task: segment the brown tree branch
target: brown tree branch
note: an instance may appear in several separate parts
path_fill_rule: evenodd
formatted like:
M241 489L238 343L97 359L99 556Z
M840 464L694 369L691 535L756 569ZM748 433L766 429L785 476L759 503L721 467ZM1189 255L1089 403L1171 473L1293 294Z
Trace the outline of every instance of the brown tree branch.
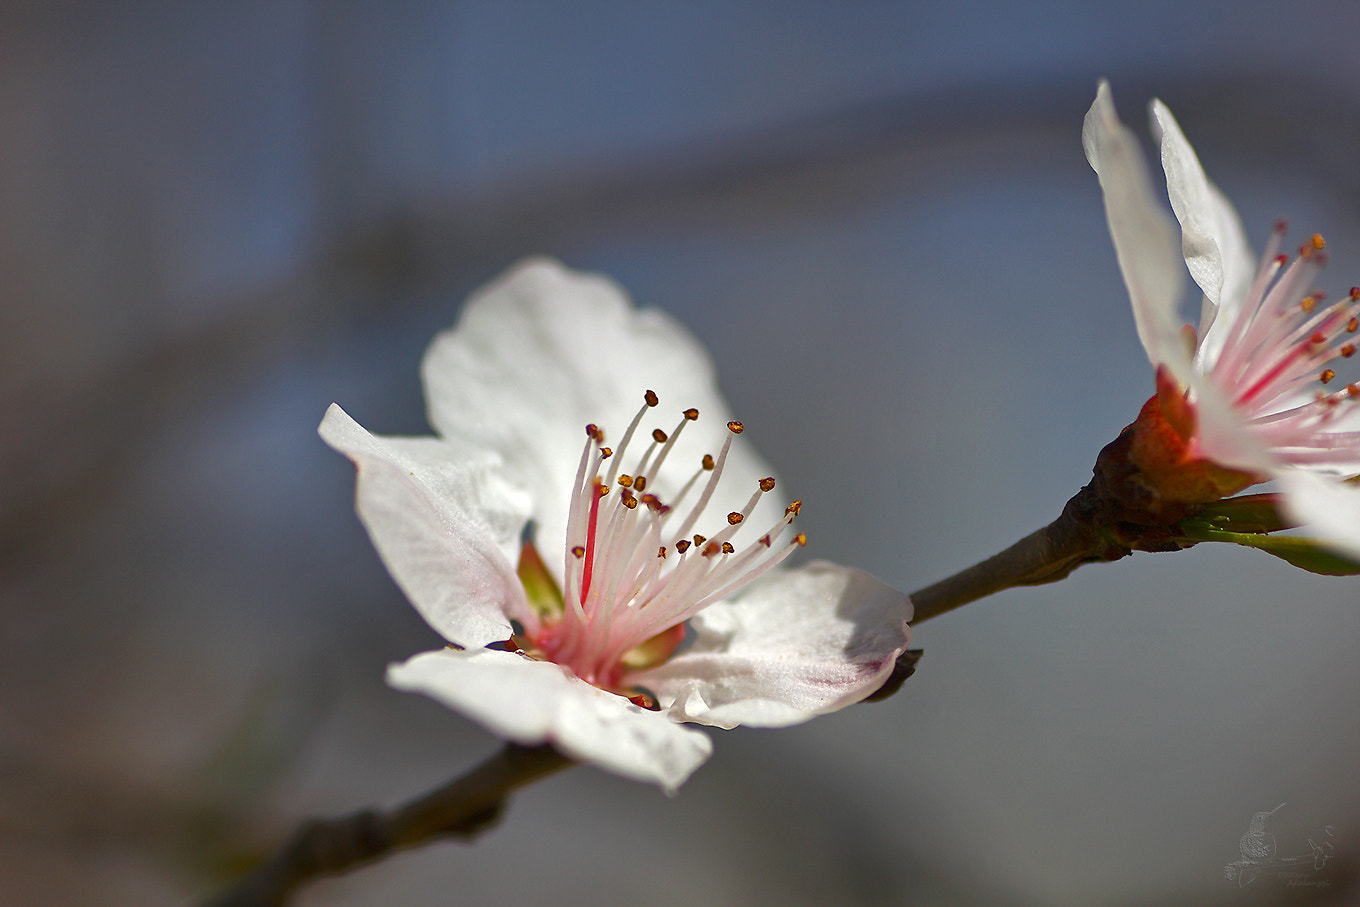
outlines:
M294 891L315 877L345 872L398 851L442 838L470 839L489 828L499 816L511 791L575 764L548 745L526 747L510 744L473 770L425 796L385 813L367 810L336 819L313 820L302 826L282 850L233 888L203 903L205 907L282 907Z

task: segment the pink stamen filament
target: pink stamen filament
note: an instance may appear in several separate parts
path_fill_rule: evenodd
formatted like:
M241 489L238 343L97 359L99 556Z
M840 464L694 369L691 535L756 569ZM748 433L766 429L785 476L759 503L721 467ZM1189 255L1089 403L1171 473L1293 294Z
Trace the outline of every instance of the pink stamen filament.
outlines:
M1337 377L1327 364L1356 354L1354 325L1360 316L1360 289L1327 304L1309 287L1327 260L1320 237L1305 245L1293 260L1276 254L1284 234L1282 225L1273 234L1250 291L1239 306L1221 308L1217 316L1234 318L1213 362L1197 359L1198 366L1226 392L1243 421L1284 464L1360 462L1360 432L1333 430L1360 399L1354 385L1341 384L1339 390L1326 394L1321 387ZM1357 424L1347 417L1344 428Z
M696 420L698 412L690 409L668 437L658 430L630 473L617 482L630 464L624 461L627 449L655 395L648 393L648 404L635 416L612 458L603 446L603 433L590 425L568 514L566 568L567 608L560 621L542 628L526 646L575 671L584 680L615 690L624 670L621 659L639 645L682 622L774 567L802 543L802 536L779 551L770 547L797 514L794 504L766 535L738 552L729 540L745 528L760 499L773 487L773 479L761 480L761 488L710 537L663 546L662 540L687 537L710 504L739 424L733 422L717 459L705 458L706 468L695 472L672 502L662 502L654 483L686 422ZM663 530L677 504L690 494L703 471L712 472L677 533ZM612 508L601 507L606 493L614 498ZM600 476L606 456L614 460Z

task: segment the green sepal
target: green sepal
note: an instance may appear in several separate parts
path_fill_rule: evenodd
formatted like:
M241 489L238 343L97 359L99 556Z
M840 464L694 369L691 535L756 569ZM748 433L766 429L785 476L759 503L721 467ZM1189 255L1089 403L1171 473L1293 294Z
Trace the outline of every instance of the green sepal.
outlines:
M1334 553L1324 548L1318 540L1293 536L1275 536L1253 533L1234 532L1218 529L1188 520L1180 526L1185 539L1200 542L1226 542L1257 549L1282 559L1295 566L1315 574L1335 576L1347 576L1360 575L1360 562Z
M1190 520L1184 521L1183 526L1202 523L1211 528L1247 533L1268 533L1296 527L1299 523L1288 519L1282 514L1279 506L1281 495L1270 493L1261 493L1223 499L1206 505Z
M517 574L522 584L530 606L540 619L550 622L561 617L565 607L563 595L558 585L531 541L526 541L522 548L517 569Z

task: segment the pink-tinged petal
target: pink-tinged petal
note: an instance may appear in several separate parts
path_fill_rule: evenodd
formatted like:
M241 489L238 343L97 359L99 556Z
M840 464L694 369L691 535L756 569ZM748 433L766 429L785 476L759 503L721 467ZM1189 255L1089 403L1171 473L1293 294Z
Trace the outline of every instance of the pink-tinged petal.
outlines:
M1217 187L1209 181L1194 151L1169 110L1159 101L1152 101L1151 112L1154 134L1160 139L1161 157L1171 206L1181 226L1182 253L1191 276L1203 291L1204 303L1199 332L1201 340L1199 356L1204 368L1215 362L1236 312L1246 299L1257 269L1257 261L1235 208Z
M1083 143L1088 160L1097 174L1103 192L1106 214L1118 261L1132 304L1138 335L1154 365L1167 365L1182 382L1189 376L1184 344L1178 337L1180 322L1178 310L1182 292L1184 270L1176 227L1153 188L1145 158L1133 133L1118 119L1107 82L1101 80L1096 99L1084 120Z
M387 682L399 690L423 693L477 722L496 735L524 745L550 743L570 758L594 764L628 778L657 784L671 794L711 754L712 742L704 732L677 724L661 712L645 710L622 697L591 686L555 664L504 651L482 649L463 651L445 649L419 654L405 662L388 667Z
M1272 473L1279 465L1279 460L1271 454L1268 445L1243 417L1242 412L1231 404L1228 399L1209 377L1196 373L1191 381L1197 420L1196 440L1200 456L1224 467L1264 477Z
M655 428L672 433L686 408L698 408L701 420L686 427L654 486L671 490L681 487L705 453L718 453L731 412L717 389L712 362L703 347L685 328L660 310L635 309L621 288L605 276L571 271L552 260L531 258L471 296L456 328L435 337L422 366L430 422L442 436L497 451L532 498L541 550L559 550L565 537L566 511L589 422L606 430L606 443L616 442L641 405L644 391L653 389L662 401L638 426L643 438ZM755 481L772 473L747 443L732 449L723 484L709 509L715 515L738 509ZM548 566L558 572L562 566L549 557Z
M638 683L653 691L678 719L729 728L738 725L774 727L795 724L860 700L881 685L910 641L910 599L862 572L819 561L797 570L772 573L733 601L712 605L691 621L697 635L692 646L659 667L635 675Z
M1283 494L1286 513L1300 523L1302 533L1315 538L1342 554L1360 560L1360 486L1333 477L1296 469L1280 471L1275 477Z
M457 446L432 438L379 438L364 430L337 405L330 406L319 429L322 439L357 464L356 510L382 560L402 590L432 627L452 642L472 648L508 638L511 629L507 615L523 619L531 613L513 566L520 532L528 516L528 498L507 482L496 454Z

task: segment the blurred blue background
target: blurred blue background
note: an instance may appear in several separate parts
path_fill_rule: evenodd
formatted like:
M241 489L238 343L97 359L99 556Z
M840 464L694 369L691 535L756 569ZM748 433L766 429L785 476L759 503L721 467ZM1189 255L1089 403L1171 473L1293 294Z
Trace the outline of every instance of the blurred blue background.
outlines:
M614 275L642 303L672 311L712 348L729 400L804 507L812 555L853 563L910 590L987 556L1052 518L1152 390L1079 136L1098 77L1110 77L1125 120L1141 131L1148 98L1164 98L1260 244L1277 216L1329 238L1331 292L1360 281L1360 5L1334 2L951 3L295 3L7 3L0 7L0 617L0 873L8 904L172 904L203 895L304 817L402 801L473 765L497 746L483 731L431 702L385 688L384 665L437 643L390 581L351 512L352 468L317 440L314 427L332 400L378 433L425 433L417 361L468 291L527 253ZM310 888L298 904L478 903L796 905L1353 903L1360 895L1360 734L1355 706L1360 585L1298 573L1259 554L1201 548L1084 568L1063 584L1007 592L920 627L921 669L898 696L786 730L718 732L715 757L673 798L587 768L531 787L476 849L440 844ZM1252 813L1284 804L1271 823L1283 855L1331 833L1337 858L1302 886L1265 874L1245 888L1223 878Z

